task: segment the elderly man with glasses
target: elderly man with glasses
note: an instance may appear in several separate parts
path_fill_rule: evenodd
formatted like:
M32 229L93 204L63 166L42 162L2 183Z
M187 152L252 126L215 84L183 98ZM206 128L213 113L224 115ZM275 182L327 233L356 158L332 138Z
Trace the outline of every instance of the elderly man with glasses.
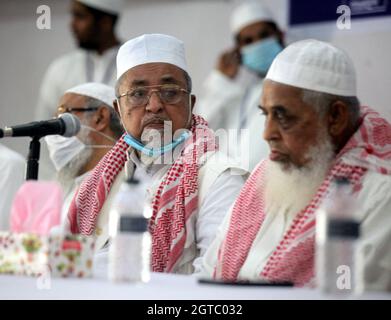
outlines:
M67 90L60 100L57 115L68 112L78 117L81 123L81 129L77 136L67 138L59 135L49 136L45 138L48 147L50 158L57 172L57 179L64 189L65 195L65 199L62 210L62 222L65 223L69 206L74 195L83 180L121 136L123 131L119 118L113 107L113 102L115 98L114 88L100 83L86 83Z
M97 249L108 248L108 222L111 203L124 176L151 180L146 195L152 211L149 228L152 238L151 262L153 271L189 274L200 270L202 256L214 238L218 227L245 181L247 172L233 165L218 149L215 137L204 119L192 113L196 98L191 93L191 79L188 73L183 42L171 36L159 34L147 34L128 41L120 48L117 58L117 66L116 101L114 105L119 114L126 133L102 160L82 185L70 208L69 219L72 232L97 236Z

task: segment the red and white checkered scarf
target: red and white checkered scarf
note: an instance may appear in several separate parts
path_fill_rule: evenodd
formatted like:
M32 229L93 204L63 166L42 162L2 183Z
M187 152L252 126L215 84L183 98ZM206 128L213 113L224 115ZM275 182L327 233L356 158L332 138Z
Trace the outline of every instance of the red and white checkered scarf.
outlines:
M384 174L391 175L391 125L376 112L366 107L362 107L360 127L337 156L335 161L327 176L309 205L297 214L279 244L269 258L260 275L263 279L271 281L288 281L300 286L311 284L314 278L315 226L315 212L328 192L331 181L336 177L348 178L353 185L355 191L360 190L363 176L367 170L375 171ZM234 205L227 234L219 250L217 263L214 276L221 279L233 281L237 280L239 272L246 259L252 244L263 223L266 213L264 199L265 178L268 160L259 164L247 181Z
M152 238L152 270L156 272L172 272L182 254L187 237L186 223L198 210L198 170L206 161L205 153L216 150L215 137L202 117L193 115L191 128L192 136L186 141L184 150L171 166L159 186L152 202L152 216L150 220L149 228ZM91 235L95 229L99 213L109 193L115 179L124 166L127 157L126 153L129 147L122 137L109 153L105 155L86 180L81 185L71 204L68 215L72 232Z

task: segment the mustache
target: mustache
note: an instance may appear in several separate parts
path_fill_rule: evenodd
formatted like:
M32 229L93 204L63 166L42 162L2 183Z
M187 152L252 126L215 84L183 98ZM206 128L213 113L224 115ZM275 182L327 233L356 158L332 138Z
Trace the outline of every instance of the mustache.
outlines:
M157 116L153 116L153 117L146 119L142 121L142 126L144 127L150 124L164 124L165 121L170 121L171 123L171 120L166 118Z

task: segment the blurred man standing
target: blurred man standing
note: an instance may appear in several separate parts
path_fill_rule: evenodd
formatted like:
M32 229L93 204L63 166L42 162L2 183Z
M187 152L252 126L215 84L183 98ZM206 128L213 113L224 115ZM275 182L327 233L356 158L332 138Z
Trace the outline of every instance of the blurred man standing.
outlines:
M198 105L198 113L205 117L211 128L216 129L237 130L231 133L228 140L228 150L224 140L220 142L221 148L227 150L232 157L242 157L242 165L248 165L251 171L259 160L267 155L267 145L263 142L260 134L263 130L263 120L259 115L258 104L262 91L263 80L274 58L283 48L282 34L269 10L258 1L247 1L236 8L231 17L231 32L235 39L235 47L223 53L219 58L216 68L209 76L204 84L204 94ZM240 130L249 129L248 134L242 135ZM246 145L251 148L246 149Z
M87 82L99 82L114 86L115 78L115 59L120 43L115 33L115 28L121 9L122 0L107 1L109 0L73 0L71 7L71 28L78 47L75 51L66 54L58 58L51 63L46 73L41 86L39 99L36 114L36 118L40 120L52 117L56 112L56 105L59 99L66 90L76 85Z

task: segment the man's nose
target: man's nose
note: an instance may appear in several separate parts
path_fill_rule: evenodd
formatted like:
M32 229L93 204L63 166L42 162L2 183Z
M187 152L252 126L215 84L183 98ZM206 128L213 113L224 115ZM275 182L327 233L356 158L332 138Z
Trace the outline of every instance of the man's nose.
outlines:
M163 109L163 103L158 92L159 91L152 91L149 97L149 99L146 106L146 110L150 112L157 113L162 111Z
M263 139L268 142L269 141L275 140L279 139L280 135L278 127L278 125L275 120L274 120L270 118L266 118L265 122L265 126L263 134Z

